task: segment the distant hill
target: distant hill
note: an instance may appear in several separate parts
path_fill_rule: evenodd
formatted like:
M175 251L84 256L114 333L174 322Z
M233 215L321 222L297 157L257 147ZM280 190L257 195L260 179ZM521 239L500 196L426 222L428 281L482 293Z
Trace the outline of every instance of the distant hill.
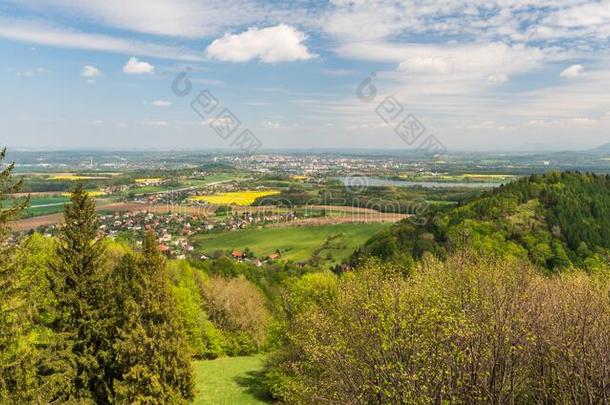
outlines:
M408 267L427 251L443 259L451 252L467 246L482 252L526 258L545 269L556 270L574 265L593 265L596 260L606 260L610 247L610 176L565 172L552 172L545 175L534 175L495 189L452 208L448 208L428 213L426 225L416 225L407 219L375 236L353 255L353 263L366 256L374 256L398 262Z
M607 143L591 150L590 151L591 153L602 154L610 154L610 143Z

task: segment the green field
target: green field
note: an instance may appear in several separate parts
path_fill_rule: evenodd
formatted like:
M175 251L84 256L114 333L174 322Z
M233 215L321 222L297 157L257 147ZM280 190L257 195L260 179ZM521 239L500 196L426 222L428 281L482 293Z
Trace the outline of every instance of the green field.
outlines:
M184 181L179 185L144 185L134 188L132 191L137 194L149 194L170 191L191 187L202 188L214 183L225 182L232 180L238 180L244 177L242 174L219 174L206 177L203 179L192 179Z
M70 200L66 197L61 195L49 195L51 196L31 197L29 207L22 213L21 217L30 217L51 214L64 211L63 210L64 203ZM10 199L5 199L2 205L7 206L11 204Z
M203 179L188 180L189 185L200 187L209 185L214 183L230 181L231 180L239 180L244 178L246 174L236 173L229 173L225 174L221 173L222 174L216 174L208 176Z
M337 263L350 256L354 250L365 242L378 231L390 225L389 224L374 223L376 224L348 224L279 228L249 229L210 234L198 235L192 239L199 252L210 254L217 250L240 249L248 248L258 257L264 257L278 250L282 253L282 260L304 261L310 258L314 253L324 258L330 253L332 257L331 263Z
M231 405L236 404L245 405L270 403L270 399L266 396L266 392L261 383L261 370L264 358L260 356L250 356L248 357L241 357L225 358L195 362L196 384L197 393L194 403L199 404Z

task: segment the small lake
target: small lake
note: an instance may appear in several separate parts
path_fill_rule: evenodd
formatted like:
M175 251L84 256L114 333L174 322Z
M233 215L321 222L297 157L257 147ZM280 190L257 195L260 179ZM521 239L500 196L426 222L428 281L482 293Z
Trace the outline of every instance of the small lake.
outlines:
M424 181L420 182L416 181L409 181L373 178L367 178L366 183L368 186L375 187L391 186L398 187L412 187L435 188L492 188L497 187L503 184L502 182L437 182ZM340 180L345 186L353 185L355 182L348 177L337 177L336 179ZM359 186L363 182L358 182Z

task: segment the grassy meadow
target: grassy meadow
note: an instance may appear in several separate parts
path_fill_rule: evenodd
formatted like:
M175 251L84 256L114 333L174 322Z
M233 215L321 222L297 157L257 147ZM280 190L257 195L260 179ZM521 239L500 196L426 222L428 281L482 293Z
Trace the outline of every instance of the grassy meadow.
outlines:
M243 249L247 247L258 257L264 257L278 250L282 253L282 260L303 261L309 259L314 253L324 258L330 253L332 257L332 262L339 262L347 257L358 247L376 233L390 224L375 223L371 224L346 224L300 227L249 229L194 236L194 244L201 252L210 254L218 250L226 251L228 249Z
M194 403L201 405L205 404L228 405L238 404L243 405L271 403L260 380L264 357L257 355L256 356L224 358L200 361L195 362L196 386L196 397Z

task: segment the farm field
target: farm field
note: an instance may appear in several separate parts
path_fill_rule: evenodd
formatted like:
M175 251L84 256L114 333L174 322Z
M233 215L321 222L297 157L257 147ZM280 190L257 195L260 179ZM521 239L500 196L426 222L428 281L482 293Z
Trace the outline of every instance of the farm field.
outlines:
M244 174L240 174L228 173L226 174L217 174L208 176L201 180L189 180L189 183L194 186L202 186L213 185L213 184L225 182L233 180L238 180L242 179L247 176Z
M250 229L194 236L193 241L194 245L200 252L210 254L217 250L238 249L242 250L247 247L258 257L263 257L271 254L278 250L282 253L281 260L302 261L308 260L314 253L324 258L331 253L332 257L330 262L337 263L349 257L353 251L376 233L391 224L379 223L370 224L345 224L316 226Z
M64 204L70 199L66 196L60 195L59 196L35 197L30 198L30 205L23 214L24 217L38 216L41 215L51 214L59 212L63 212Z
M215 205L239 205L246 206L250 205L260 198L276 195L280 193L278 190L267 190L265 191L245 191L221 193L213 195L197 196L189 198L193 201L200 201Z
M156 185L153 183L164 179L159 178L143 178L134 180L137 186L133 191L137 194L144 194L171 191L176 191L177 189L192 188L202 188L213 185L243 178L243 175L223 174L209 176L203 179L192 179L184 181L181 186L171 185Z
M260 382L260 371L263 365L264 356L256 356L225 358L195 362L196 384L196 396L193 404L206 404L226 405L241 404L246 405L271 403L270 399L265 396L265 391Z
M68 201L68 198L61 195L56 194L52 195L32 195L30 199L30 206L22 213L21 217L25 218L30 217L51 214L63 211L63 204ZM6 205L10 204L10 200L6 198L2 204ZM27 194L22 194L17 197L22 198L27 196Z
M449 182L472 182L495 183L505 182L515 180L518 176L509 174L490 174L468 173L464 173L462 174L447 174L430 176L432 175L410 175L398 176L402 179L412 181Z
M72 174L57 174L50 177L50 180L64 180L71 181L94 180L106 180L110 178L111 177L97 176L88 176Z

